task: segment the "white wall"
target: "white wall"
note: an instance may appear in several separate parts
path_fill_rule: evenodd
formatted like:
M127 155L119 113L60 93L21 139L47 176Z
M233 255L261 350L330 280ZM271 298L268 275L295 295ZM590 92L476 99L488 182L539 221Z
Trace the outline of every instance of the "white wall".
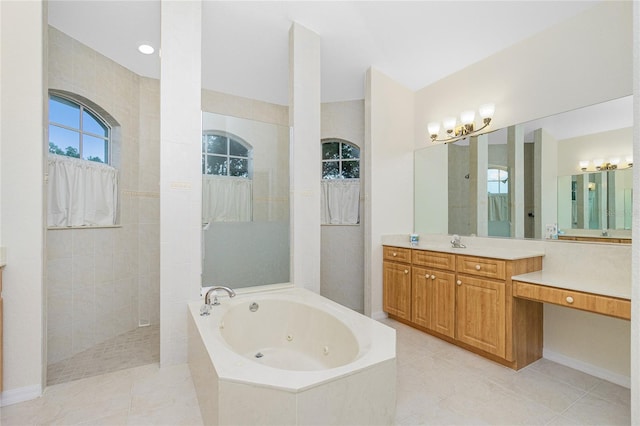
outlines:
M633 128L624 128L615 130L582 136L558 141L558 163L557 176L564 176L578 174L582 173L579 166L579 162L583 160L591 161L598 158L604 159L606 161L613 157L617 157L621 159L621 166L626 166L625 157L632 154L633 146ZM589 171L595 171L593 164L589 164Z
M447 116L456 116L463 110L476 108L483 103L494 102L497 108L490 128L498 129L581 107L625 96L631 94L632 60L631 54L632 38L631 2L604 2L573 18L508 48L416 92L415 149L431 144L427 134L427 122L441 120Z
M4 319L3 341L3 380L2 405L40 396L43 384L44 353L43 348L43 241L44 237L43 218L43 111L45 86L44 61L43 4L39 2L0 2L0 88L1 92L0 123L0 232L0 246L6 247L7 265L3 272Z
M357 145L360 149L361 162L360 173L361 178L360 221L359 225L321 225L321 295L333 300L343 305L362 313L364 309L364 205L363 201L364 173L364 100L340 102L323 103L321 107L321 138L339 138Z
M292 262L291 280L295 285L320 293L320 184L321 175L319 161L321 157L320 134L321 105L320 96L320 36L297 23L292 24L289 34L289 59L290 63L289 92L289 114L292 131L291 154L291 248Z
M200 298L201 247L201 190L202 186L201 159L201 2L187 2L161 1L161 36L162 52L160 90L160 134L161 138L160 175L160 235L161 283L160 360L162 365L187 362L187 303Z
M383 234L406 233L408 238L413 229L413 195L414 99L414 93L391 79L376 69L372 68L367 71L365 95L365 261L365 314L375 317L383 316L382 307L382 253L381 238Z

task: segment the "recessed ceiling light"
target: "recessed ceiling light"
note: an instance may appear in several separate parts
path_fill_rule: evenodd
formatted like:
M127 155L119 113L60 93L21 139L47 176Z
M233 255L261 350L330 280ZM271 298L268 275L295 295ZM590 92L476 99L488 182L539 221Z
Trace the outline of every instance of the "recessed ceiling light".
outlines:
M148 55L153 54L155 50L151 45L145 44L141 44L138 46L138 50L142 53Z

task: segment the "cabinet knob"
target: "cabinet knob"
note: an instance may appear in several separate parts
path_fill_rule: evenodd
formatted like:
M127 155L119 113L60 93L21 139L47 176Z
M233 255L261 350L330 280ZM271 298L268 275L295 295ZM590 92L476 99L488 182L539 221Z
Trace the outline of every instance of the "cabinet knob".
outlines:
M425 278L428 279L430 278L430 276L427 272L427 274L425 274Z
M459 286L462 285L462 281L461 280L457 280L456 284Z
M475 267L475 269L479 271L481 269L481 265L477 264Z
M393 257L396 257L397 255L396 251L395 253L394 251L392 254Z
M435 280L436 276L435 278L435 275L431 275L431 279L434 280Z
M404 272L406 274L410 273L409 272L409 270L405 269Z
M570 304L573 304L574 300L574 298L570 296L567 296L566 298L566 302Z

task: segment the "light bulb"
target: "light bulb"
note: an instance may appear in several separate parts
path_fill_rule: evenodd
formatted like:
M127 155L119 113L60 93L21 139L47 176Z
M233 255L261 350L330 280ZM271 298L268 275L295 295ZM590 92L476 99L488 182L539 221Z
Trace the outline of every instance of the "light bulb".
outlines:
M593 162L596 167L599 167L603 165L604 161L602 158L596 158L598 159L594 159Z
M631 155L629 155L625 157L625 161L629 164L632 164L633 162L633 156Z
M446 131L449 132L454 130L456 125L456 118L454 117L448 117L443 120L443 126Z
M586 170L589 164L589 161L585 160L581 160L583 161L579 161L579 166L582 171Z
M428 131L430 136L436 135L437 136L439 132L440 128L440 124L437 122L430 122L432 123L428 123L427 128L428 126Z
M491 103L479 106L479 113L480 117L484 119L487 118L492 118L494 114L495 110L495 104Z
M474 121L475 116L475 112L471 110L469 111L465 111L461 113L460 117L462 124L469 125L467 124L472 124Z
M612 157L609 161L610 164L617 166L620 162L620 158L618 157Z

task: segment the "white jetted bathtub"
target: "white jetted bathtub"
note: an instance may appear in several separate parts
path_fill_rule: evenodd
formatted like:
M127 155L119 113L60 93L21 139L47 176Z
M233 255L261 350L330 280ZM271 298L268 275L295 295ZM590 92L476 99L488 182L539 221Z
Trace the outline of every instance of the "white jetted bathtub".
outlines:
M203 418L205 424L236 425L272 425L315 424L322 425L393 424L395 412L395 330L307 290L292 288L220 298L221 305L213 307L209 316L200 316L201 302L189 304L189 362Z

